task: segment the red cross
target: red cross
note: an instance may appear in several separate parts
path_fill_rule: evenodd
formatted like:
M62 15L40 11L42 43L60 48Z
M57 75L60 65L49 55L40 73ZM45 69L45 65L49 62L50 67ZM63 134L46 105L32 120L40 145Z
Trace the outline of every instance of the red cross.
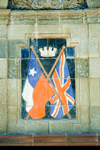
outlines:
M68 106L66 97L64 93L69 87L69 86L71 82L70 77L68 77L67 81L63 87L61 87L61 86L58 75L56 69L53 74L54 81L57 88L58 93L62 100L64 105L65 105L65 106L68 112ZM58 97L55 95L51 100L50 98L50 102L53 103L57 101ZM74 101L72 98L71 99ZM66 115L65 111L64 112Z

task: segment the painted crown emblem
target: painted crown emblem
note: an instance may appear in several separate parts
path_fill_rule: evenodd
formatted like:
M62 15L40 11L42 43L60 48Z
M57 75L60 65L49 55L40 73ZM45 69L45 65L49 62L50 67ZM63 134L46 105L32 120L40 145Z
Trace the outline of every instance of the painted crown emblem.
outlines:
M41 57L54 57L56 54L57 48L48 47L50 48L47 50L47 47L44 47L44 51L42 48L39 49Z

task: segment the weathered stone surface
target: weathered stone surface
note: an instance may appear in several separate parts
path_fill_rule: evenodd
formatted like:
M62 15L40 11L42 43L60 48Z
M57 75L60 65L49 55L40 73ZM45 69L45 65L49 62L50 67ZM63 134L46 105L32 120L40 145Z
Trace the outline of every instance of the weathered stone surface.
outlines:
M12 60L8 60L8 78L11 79L15 79L20 78L20 68L21 70L20 66L20 62L21 64L20 60L14 59Z
M98 0L86 0L87 4L89 8L100 8L100 1Z
M80 47L79 49L80 51L80 58L88 58L89 54L89 38L80 38L80 45L79 43Z
M18 99L17 101L18 96L17 98L18 90L18 83L17 85L18 81L15 79L10 79L7 81L8 89L8 106L17 106L18 104Z
M7 78L7 59L3 58L0 58L0 71L1 69L0 74L0 78Z
M90 117L93 118L100 118L100 106L91 106L90 109Z
M98 37L90 37L90 49L89 53L90 57L98 57L99 56L99 52L98 45L99 47Z
M100 91L100 87L99 89L100 84L100 80L96 78L97 79L90 79L90 105L92 106L96 106L100 105L100 97L99 99Z
M0 79L0 106L3 105L7 105L7 101L6 103L7 99L7 80L3 79Z
M100 78L100 58L94 58L96 57L92 58L89 58L89 73L90 77L99 78Z
M88 59L84 59L80 58L79 60L77 57L76 62L76 78L88 78L88 74L89 70L88 65Z
M90 124L89 119L89 106L84 105L79 107L81 107L81 117L80 115L81 123L81 132L89 132L89 125L90 127L89 122Z
M8 38L11 39L24 39L25 38L25 34L28 33L33 33L35 29L34 30L34 25L9 25L8 28Z
M7 54L7 50L6 49L7 45L7 41L4 39L0 39L0 58L6 58Z
M8 0L0 0L0 9L4 9L7 8L8 4Z
M65 122L66 123L53 124L50 125L50 133L53 134L60 134L63 133L61 134L66 133L72 133L73 131L73 125L72 124L68 124ZM60 129L60 130L59 131L59 129Z
M18 54L20 53L21 56L21 48L20 50L18 53L17 44L22 42L22 40L17 39L19 40L14 39L16 40L10 39L12 40L8 40L8 58L18 58Z
M65 24L64 27L64 32L67 33L71 33L72 35L72 37L77 37L84 38L88 37L88 28L87 24L82 25L84 24Z
M81 77L86 78L88 78L88 70L89 72L88 67L89 67L88 64L88 59L80 59L80 77L83 78Z
M0 25L0 38L6 38L7 30L7 29L6 25Z
M25 128L25 133L28 134L33 134L31 133L35 134L33 133L40 134L48 134L48 124L41 124L37 123L39 124L32 124L30 127L30 123L28 126L26 123Z
M99 24L95 24L97 23L93 24L89 24L89 34L90 38L92 36L99 36Z
M7 120L7 107L3 106L0 105L0 134L6 134Z
M89 80L87 79L80 79L80 105L84 106L85 105L89 105Z

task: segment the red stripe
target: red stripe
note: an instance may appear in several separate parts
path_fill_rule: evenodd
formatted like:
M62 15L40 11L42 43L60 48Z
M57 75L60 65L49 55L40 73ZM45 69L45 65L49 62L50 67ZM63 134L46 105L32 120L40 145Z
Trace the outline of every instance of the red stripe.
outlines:
M74 99L67 94L65 95L68 97L75 103Z

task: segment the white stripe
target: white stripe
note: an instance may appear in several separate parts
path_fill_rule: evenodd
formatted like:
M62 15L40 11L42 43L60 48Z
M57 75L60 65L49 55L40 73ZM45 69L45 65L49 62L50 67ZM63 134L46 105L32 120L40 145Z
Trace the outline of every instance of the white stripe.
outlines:
M33 106L34 104L33 105L33 100L32 96L34 88L31 86L28 80L28 79L27 77L26 81L22 95L23 99L26 101L26 111L29 112Z
M69 100L70 104L71 102L73 106L74 104L74 102L68 97L67 97L66 93L65 95L68 102ZM69 96L72 98L70 95Z
M53 117L57 109L59 101L59 98L56 102L55 108L52 114L50 115Z

